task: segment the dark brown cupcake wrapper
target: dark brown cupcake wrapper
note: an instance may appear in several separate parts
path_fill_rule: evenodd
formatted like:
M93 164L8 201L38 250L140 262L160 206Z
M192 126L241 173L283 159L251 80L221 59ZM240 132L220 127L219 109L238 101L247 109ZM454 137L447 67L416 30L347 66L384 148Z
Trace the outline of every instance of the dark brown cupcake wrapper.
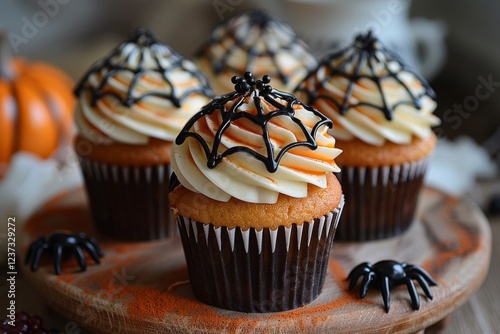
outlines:
M402 165L374 167L342 167L342 172L337 174L346 198L346 203L340 226L337 233L337 240L350 241L365 241L381 239L399 235L408 229L413 221L419 195L428 163L428 158L412 163L406 163Z
M327 215L299 225L294 224L290 227L280 227L274 230L265 227L259 231L253 228L245 230L238 228L215 227L211 224L204 224L179 215L177 219L186 258L193 293L201 302L218 307L241 312L272 312L290 310L304 305L314 300L322 290L330 252L343 204Z
M145 167L119 166L96 162L79 157L80 165L84 178L91 212L95 228L106 236L127 240L134 240L138 241L153 240L173 236L176 232L176 228L168 202L168 191L169 179L171 171L170 166L166 164L162 165Z

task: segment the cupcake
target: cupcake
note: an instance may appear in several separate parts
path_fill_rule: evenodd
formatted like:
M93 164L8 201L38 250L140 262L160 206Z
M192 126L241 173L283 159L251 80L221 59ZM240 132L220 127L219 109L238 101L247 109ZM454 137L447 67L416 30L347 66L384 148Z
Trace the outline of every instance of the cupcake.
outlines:
M212 87L217 95L232 91L231 78L236 75L241 77L246 71L250 71L256 76L267 74L272 75L274 88L289 91L296 87L309 71L314 69L317 65L316 57L303 41L299 39L291 27L278 19L260 10L252 10L230 18L217 26L211 34L207 43L197 52L195 60L201 70L208 78Z
M236 91L214 99L189 121L172 146L172 166L176 178L171 184L170 203L179 228L194 296L204 303L231 310L246 312L268 312L289 310L307 304L317 297L323 286L329 255L343 203L343 197L340 184L332 172L340 171L334 160L341 151L335 147L335 139L327 134L327 126L332 123L316 110L300 102L292 95L273 89L268 84L271 79L267 76L255 81L248 71L243 78L233 79Z
M173 235L175 227L168 204L168 185L171 172L170 163L171 144L188 119L210 100L211 92L204 77L193 63L179 55L169 47L158 42L151 32L138 29L129 40L122 43L105 58L97 62L84 76L75 91L78 101L75 119L78 131L74 144L84 178L93 221L97 230L108 236L129 240L152 240Z
M296 90L297 94L332 120L336 125L329 131L337 140L337 146L345 152L337 161L342 170L339 176L346 198L346 206L337 236L338 240L354 240L359 241L380 239L398 235L408 229L413 220L417 202L429 156L435 147L436 137L430 127L440 124L439 119L432 114L436 107L435 94L427 82L387 49L370 32L357 37L352 45L338 52L326 54L315 71L311 72Z

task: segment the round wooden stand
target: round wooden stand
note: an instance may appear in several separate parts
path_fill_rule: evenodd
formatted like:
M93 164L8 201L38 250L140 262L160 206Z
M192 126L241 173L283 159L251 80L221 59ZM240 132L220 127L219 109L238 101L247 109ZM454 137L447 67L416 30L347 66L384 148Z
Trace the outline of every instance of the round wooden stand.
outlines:
M323 292L313 303L298 309L282 313L249 314L229 311L208 306L199 302L192 296L180 238L162 241L135 243L118 242L101 237L93 231L82 190L55 199L25 225L23 257L29 241L58 229L85 232L97 238L106 254L100 265L96 265L87 257L88 269L81 273L74 259L66 259L63 264L63 274L55 276L48 256L44 256L40 270L33 272L23 265L23 274L26 280L53 309L91 331L102 333L296 333L411 333L418 332L439 321L466 301L480 286L488 270L491 242L489 225L480 210L470 200L453 198L427 188L422 195L418 217L409 231L398 237L380 241L360 243L334 243ZM359 299L359 285L352 291L348 290L347 274L357 264L366 261L376 262L384 259L393 259L421 265L438 281L439 286L433 287L434 300L428 300L417 285L421 301L420 311L413 311L406 287L396 287L391 292L391 310L386 314L380 292L372 288L365 299Z

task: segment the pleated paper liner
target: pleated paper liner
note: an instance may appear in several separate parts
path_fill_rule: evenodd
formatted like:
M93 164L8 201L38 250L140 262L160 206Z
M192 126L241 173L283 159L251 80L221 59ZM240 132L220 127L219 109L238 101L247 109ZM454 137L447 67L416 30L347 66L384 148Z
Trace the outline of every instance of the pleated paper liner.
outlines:
M419 194L422 187L424 175L428 164L428 158L415 162L401 165L374 167L342 167L342 172L337 174L346 198L346 203L337 234L337 240L348 241L366 241L382 239L400 235L410 227L414 218Z
M290 227L280 227L274 230L265 227L259 231L253 228L243 230L237 227L230 229L223 227L214 228L213 224L204 224L179 215L177 220L185 254L192 290L195 297L206 304L235 311L248 312L276 312L294 309L309 303L319 295L324 283L330 251L342 209L342 205L327 215L299 225L294 224Z
M153 240L173 236L176 231L176 226L172 216L168 200L168 189L170 173L170 165L165 165L142 167L119 166L100 163L88 160L80 157L80 164L84 177L93 223L97 230L107 236L124 240L139 241Z

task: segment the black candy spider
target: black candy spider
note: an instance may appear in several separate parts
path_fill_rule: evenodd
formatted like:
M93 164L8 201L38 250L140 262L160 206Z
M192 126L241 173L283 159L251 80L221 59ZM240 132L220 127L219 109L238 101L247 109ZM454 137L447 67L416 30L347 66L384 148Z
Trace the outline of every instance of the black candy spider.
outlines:
M83 250L86 250L98 265L100 262L99 258L103 256L104 254L93 237L88 236L84 233L70 234L62 232L56 232L48 236L38 238L37 240L31 243L25 258L25 264L28 264L32 259L31 268L32 272L38 269L42 254L46 251L52 254L54 263L55 274L57 275L61 274L62 257L73 253L82 271L86 271L86 262Z
M373 266L370 262L365 262L358 265L350 272L347 279L350 280L349 289L352 290L361 276L363 276L360 291L360 297L364 298L370 285L373 283L376 287L380 288L386 312L388 313L390 308L390 290L392 287L405 284L410 295L413 309L418 310L420 306L420 300L415 286L413 280L418 281L424 292L427 297L432 300L433 296L431 291L429 285L433 286L437 285L436 281L423 269L419 266L405 263L401 263L391 260L385 260L375 263Z

